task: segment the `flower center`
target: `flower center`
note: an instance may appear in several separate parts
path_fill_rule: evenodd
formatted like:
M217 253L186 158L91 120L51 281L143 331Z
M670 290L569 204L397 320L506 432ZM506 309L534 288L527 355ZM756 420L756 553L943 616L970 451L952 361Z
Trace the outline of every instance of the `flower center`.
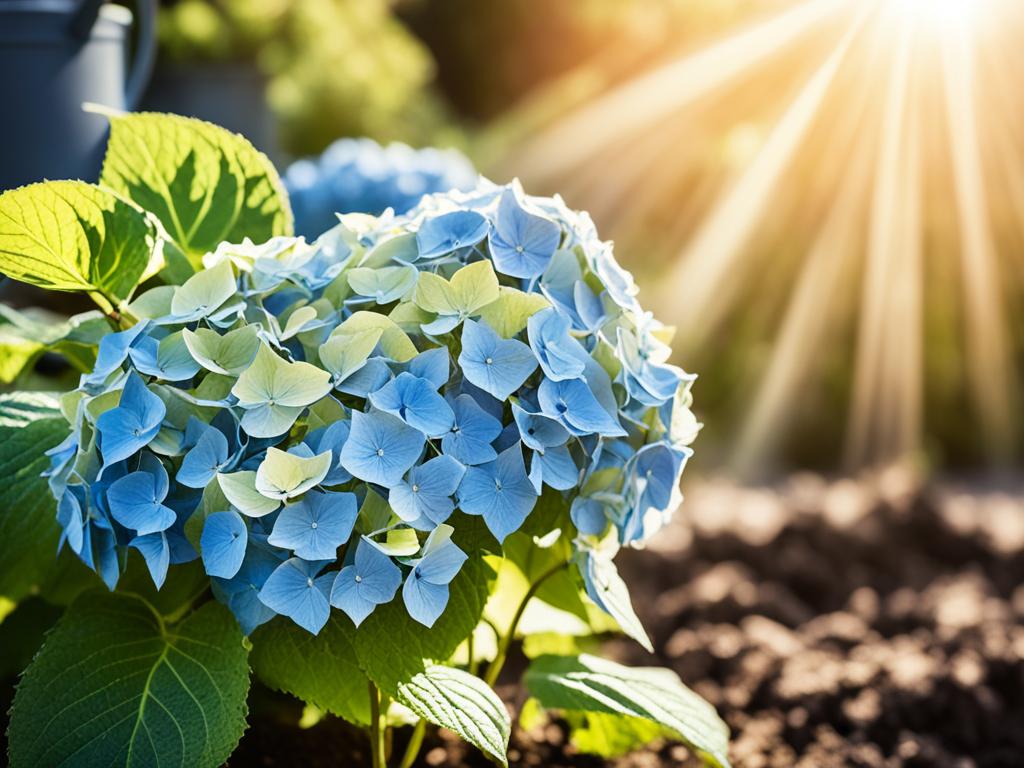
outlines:
M379 457L383 457L385 452L383 448L378 448L375 454Z
M496 479L495 482L495 487L498 491L502 490L502 485L501 481Z
M488 365L492 365L493 363L493 358L489 357L488 356L485 360L485 364Z
M362 576L357 574L354 579L354 581L357 583L361 583L362 581Z
M318 528L318 523L314 521L315 522L311 522L310 527L315 530L316 529Z
M419 491L419 485L417 484L413 484L412 486L412 490L415 494L416 493Z
M515 249L518 254L520 254L524 253L524 249L525 250L523 245L517 245Z
M312 578L311 577L307 577L307 586L312 588L314 583Z

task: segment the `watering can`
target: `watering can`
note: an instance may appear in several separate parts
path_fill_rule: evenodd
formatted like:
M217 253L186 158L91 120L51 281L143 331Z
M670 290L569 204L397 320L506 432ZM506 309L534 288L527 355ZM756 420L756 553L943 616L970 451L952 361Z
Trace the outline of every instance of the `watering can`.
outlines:
M98 178L108 130L108 121L103 115L84 111L83 104L91 103L115 110L131 110L137 105L151 73L154 60L156 0L135 0L137 39L130 75L128 63L133 16L129 9L95 0L0 0L0 143L0 191L45 179L80 179L93 182Z

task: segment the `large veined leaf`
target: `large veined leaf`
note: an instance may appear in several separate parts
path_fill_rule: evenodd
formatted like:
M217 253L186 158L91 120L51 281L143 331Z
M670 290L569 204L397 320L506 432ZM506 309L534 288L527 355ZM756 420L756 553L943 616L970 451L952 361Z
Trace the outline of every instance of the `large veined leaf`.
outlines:
M366 725L370 722L369 699L367 695L367 678L358 665L352 641L355 630L348 618L335 610L319 635L313 635L285 618L279 617L257 629L251 638L253 645L251 660L253 670L261 681L271 687L294 695L306 702L355 724Z
M79 181L40 182L0 194L0 272L18 280L52 290L96 292L119 302L129 297L148 266L158 242L157 228L144 212L113 192Z
M32 308L20 311L0 304L0 383L11 383L45 351L52 350L61 353L76 369L86 372L95 362L97 344L102 336L110 332L110 326L101 313L94 311L68 318L64 318L42 309Z
M40 393L15 393L0 395L0 477L4 478L0 490L0 596L17 601L45 580L55 568L59 529L55 517L56 504L41 473L50 465L44 452L59 443L68 433L68 424L58 409L56 396Z
M292 234L292 215L282 183L269 160L241 136L197 119L154 113L111 115L111 134L100 183L120 193L157 216L173 241L194 259L215 248L221 241L240 242L247 236L258 244L278 235Z
M246 700L249 684L247 656L239 626L224 607L209 601L177 625L168 626L144 600L131 595L91 591L79 597L45 640L44 646L25 672L15 698L9 730L9 755L12 766L93 765L210 767L220 766L234 749L245 728Z
M420 717L436 725L449 729L497 760L503 765L507 765L506 754L511 731L511 722L508 712L500 699L480 678L459 669L438 665L428 665L425 670L399 686L398 700Z
M706 764L718 768L729 768L727 753L729 731L712 706L684 685L673 671L657 668L632 668L585 654L577 656L542 656L533 661L524 678L530 693L545 707L559 710L602 713L645 719L671 730L703 759Z

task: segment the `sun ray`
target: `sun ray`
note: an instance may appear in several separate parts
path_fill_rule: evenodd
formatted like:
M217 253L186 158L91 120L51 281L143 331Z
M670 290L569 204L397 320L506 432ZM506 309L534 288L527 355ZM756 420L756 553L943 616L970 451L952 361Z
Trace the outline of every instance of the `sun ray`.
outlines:
M557 178L580 166L594 153L646 127L655 126L672 114L748 72L755 66L786 49L790 44L817 28L831 16L851 6L856 0L808 0L791 9L702 51L671 62L616 89L570 114L542 133L517 153L517 172L526 177L536 179Z
M666 314L680 329L689 329L681 339L684 343L695 344L714 330L717 320L730 309L728 278L739 265L745 246L772 200L772 195L819 113L819 109L850 47L872 10L869 4L864 4L856 21L848 30L839 44L807 82L775 127L752 163L742 174L709 215L675 267L665 276L659 306L671 308Z
M964 284L966 354L968 365L967 375L974 405L993 460L1006 461L1017 438L1016 417L1012 394L1019 385L1014 374L1006 329L1006 317L1000 284L994 239L988 216L988 205L978 136L973 39L965 25L951 26L942 37L943 78L957 208L959 213L961 239L960 260Z
M852 467L898 459L919 448L921 359L915 340L907 338L913 328L919 328L920 305L919 286L911 285L912 273L920 273L920 235L912 229L919 215L921 190L917 184L919 151L916 137L910 135L908 116L912 48L914 25L904 17L898 27L883 108L882 142L873 195L866 270L864 278L851 407L848 422L845 462Z

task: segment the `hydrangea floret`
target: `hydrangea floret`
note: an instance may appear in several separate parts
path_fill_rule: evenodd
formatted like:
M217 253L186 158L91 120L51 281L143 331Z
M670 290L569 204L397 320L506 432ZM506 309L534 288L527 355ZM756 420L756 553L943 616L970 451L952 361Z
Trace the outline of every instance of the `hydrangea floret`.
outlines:
M475 515L499 544L526 524L542 499L570 512L560 536L571 537L576 567L592 600L624 622L607 594L617 579L611 559L620 546L641 545L663 525L679 501L678 482L698 426L689 407L692 377L668 362L671 332L641 309L632 277L619 266L587 215L569 210L559 198L529 197L515 183L429 197L405 216L349 216L310 244L299 236L221 245L203 258L203 268L181 285L146 290L129 306L138 323L102 339L95 368L62 400L73 434L51 452L50 487L57 501L63 542L114 589L129 546L141 552L158 587L172 565L201 558L217 598L229 607L247 633L279 613L315 634L327 623L333 605L358 625L383 603L400 599L411 618L429 627L446 611L450 583L468 558L452 536Z

